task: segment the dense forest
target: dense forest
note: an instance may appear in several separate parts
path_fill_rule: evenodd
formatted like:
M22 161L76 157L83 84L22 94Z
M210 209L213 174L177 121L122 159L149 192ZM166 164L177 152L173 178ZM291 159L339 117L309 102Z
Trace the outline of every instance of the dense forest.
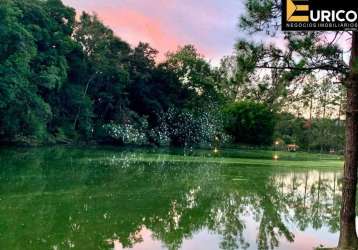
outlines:
M114 34L95 14L83 13L77 16L74 9L66 6L59 0L1 0L0 8L0 143L35 145L66 143L102 143L111 144L191 146L198 145L212 146L216 143L228 143L258 145L272 145L275 140L283 144L295 143L305 150L342 150L344 143L344 130L345 90L326 79L322 80L310 75L295 84L278 77L279 73L274 70L257 71L248 78L243 63L238 55L242 44L238 43L234 54L223 58L220 65L215 67L191 45L180 46L176 51L167 53L165 60L157 60L158 51L143 41L134 47Z

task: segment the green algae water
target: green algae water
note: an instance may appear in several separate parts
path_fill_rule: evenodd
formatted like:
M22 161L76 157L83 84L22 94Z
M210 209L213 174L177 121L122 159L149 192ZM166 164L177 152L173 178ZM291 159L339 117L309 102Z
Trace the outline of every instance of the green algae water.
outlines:
M311 249L322 246L336 246L338 241L342 161L335 156L315 156L307 154L283 154L276 160L272 160L272 152L251 153L234 150L217 156L208 151L193 152L189 153L135 149L128 150L111 148L101 149L66 148L56 147L31 149L0 149L0 249L12 250L73 249L139 249L143 250L172 249L196 250L233 249Z

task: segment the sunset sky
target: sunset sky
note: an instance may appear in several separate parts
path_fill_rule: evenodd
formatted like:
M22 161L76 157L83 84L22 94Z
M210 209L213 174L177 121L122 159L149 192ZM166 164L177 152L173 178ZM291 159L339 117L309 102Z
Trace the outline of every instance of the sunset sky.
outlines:
M78 12L84 11L97 14L104 23L114 30L117 35L134 46L140 41L147 42L160 51L161 59L166 52L175 50L179 45L192 44L214 64L218 63L221 57L232 53L234 44L239 35L239 31L237 26L239 17L243 10L243 6L242 1L238 0L126 0L63 0L65 4L76 8Z

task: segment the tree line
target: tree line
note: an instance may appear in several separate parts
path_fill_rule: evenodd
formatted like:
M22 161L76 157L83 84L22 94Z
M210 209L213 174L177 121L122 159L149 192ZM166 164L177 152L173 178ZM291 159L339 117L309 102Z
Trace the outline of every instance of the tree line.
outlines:
M219 66L214 67L191 45L186 45L173 52L168 52L164 61L157 61L158 51L143 41L134 47L115 35L95 14L82 13L77 19L75 9L66 6L59 0L6 0L0 2L0 33L2 38L0 44L0 143L11 143L35 145L61 143L88 142L117 144L190 146L195 145L212 145L216 137L223 143L237 143L259 145L271 145L277 138L287 144L296 143L305 149L340 150L344 142L344 127L340 121L345 109L344 89L337 88L329 79L321 83L311 75L305 85L290 82L288 76L282 77L280 72L250 72L253 65L243 58L243 43L238 41L235 54L223 58Z
M209 65L193 46L186 46L167 56L165 62L157 64L155 60L159 52L146 43L139 43L134 49L125 41L119 38L94 15L83 13L77 21L75 9L66 6L59 0L38 1L7 0L0 3L0 33L2 37L0 44L0 135L2 141L43 143L93 140L104 141L118 141L138 144L144 136L152 140L159 138L163 129L157 129L164 121L172 127L179 127L180 119L176 120L172 116L187 118L200 113L199 109L208 103L215 103L219 101L219 95L214 85L214 78ZM181 144L181 138L175 138L175 132L171 139Z

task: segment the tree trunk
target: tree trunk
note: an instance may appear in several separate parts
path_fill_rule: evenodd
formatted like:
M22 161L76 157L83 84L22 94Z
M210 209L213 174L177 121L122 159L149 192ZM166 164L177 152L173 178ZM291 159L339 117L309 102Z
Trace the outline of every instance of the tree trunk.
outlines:
M89 79L87 82L84 93L83 94L83 98L84 100L86 96L89 88L89 86L91 82L95 77L97 73L96 71ZM78 109L78 112L77 112L73 126L73 129L76 130L77 125L81 111L81 105Z
M339 108L338 117L338 121L339 123L337 124L340 124L342 112L342 107L343 97L344 93L343 95L343 90L341 90L340 97Z
M340 219L341 220L339 245L338 248L342 250L349 249L358 249L358 240L356 230L356 225L355 221L356 217L356 201L357 179L358 141L358 76L357 68L358 58L358 33L353 31L352 40L352 48L350 64L350 76L347 83L347 106L346 129L346 150L344 171L342 193L342 199Z
M311 96L310 99L310 106L309 117L309 121L312 122L312 117L313 103L313 96Z

